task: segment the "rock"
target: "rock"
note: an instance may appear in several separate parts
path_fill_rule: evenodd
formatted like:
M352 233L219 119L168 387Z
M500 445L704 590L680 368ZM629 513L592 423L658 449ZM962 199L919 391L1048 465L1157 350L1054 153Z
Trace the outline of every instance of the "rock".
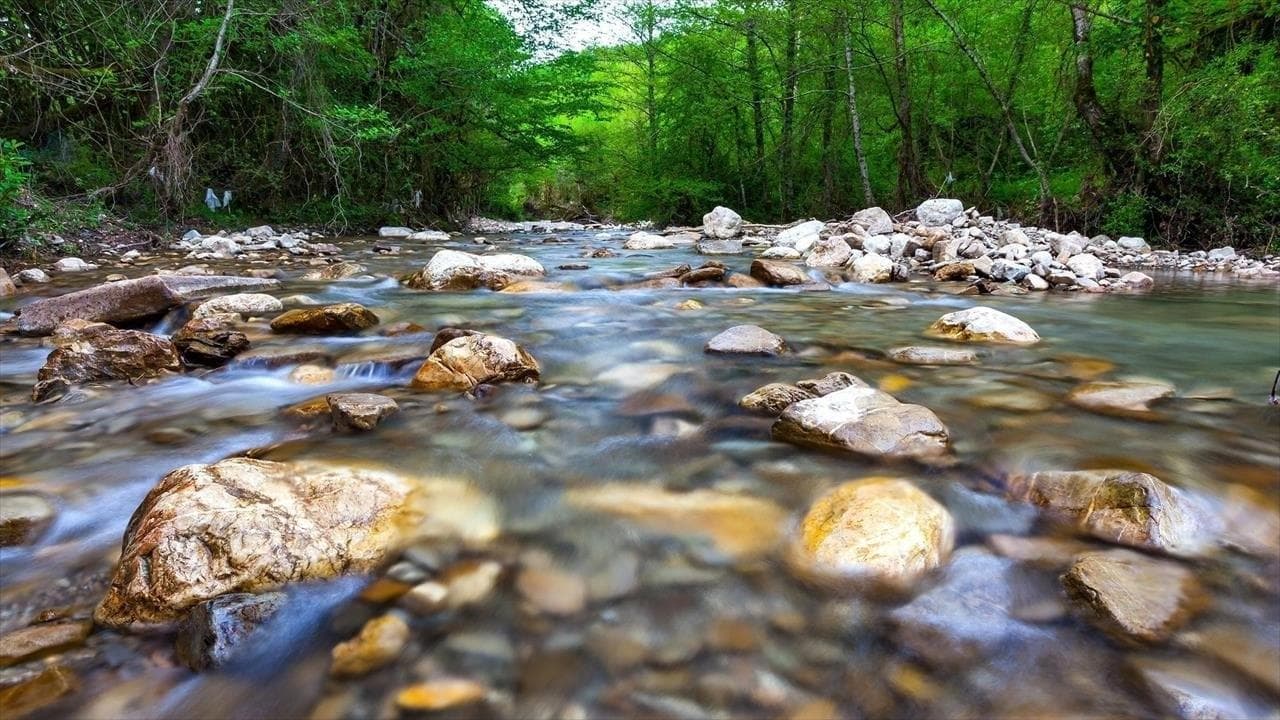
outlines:
M811 220L783 230L774 239L773 244L794 248L803 253L818 242L820 233L824 230L826 224L818 220Z
M304 385L324 385L333 382L335 378L335 370L330 367L313 364L303 364L294 369L289 373L288 378L291 382ZM327 400L324 405L327 409Z
M213 298L201 303L192 314L193 318L198 319L217 314L234 313L246 317L273 315L282 311L284 307L281 301L270 295L259 293L240 293Z
M188 465L170 472L153 488L133 515L125 534L121 560L105 597L94 613L96 622L110 627L139 630L169 626L192 606L225 593L275 589L289 582L324 579L372 570L399 540L414 510L407 504L415 488L407 478L383 471L305 463L282 463L234 457L211 465Z
M179 352L183 362L189 366L221 367L238 355L248 350L251 343L245 334L235 329L237 315L222 314L220 315L209 315L189 321L172 337L172 341Z
M891 216L884 210L877 206L859 211L852 216L851 221L864 229L869 236L881 235L893 233L893 222Z
M731 273L724 281L727 287L742 289L747 289L765 287L764 283L751 276L739 273Z
M391 398L381 395L369 393L343 393L326 395L326 401L330 409L335 429L346 431L370 431L385 418L399 411L399 405Z
M1048 283L1053 286L1069 287L1075 285L1078 279L1074 272L1066 269L1056 268L1051 268L1048 273L1047 278Z
M523 568L516 579L516 589L524 599L540 612L558 616L569 616L580 612L586 605L587 589L585 580L581 576L558 568L547 566L532 566Z
M702 488L686 492L675 492L655 485L623 483L575 487L565 494L565 502L572 507L617 517L654 532L708 538L719 551L732 558L759 557L769 552L779 544L788 513L784 508L766 499Z
M246 638L269 620L286 602L287 596L279 591L258 594L244 593L229 593L201 603L192 608L179 625L176 637L176 654L181 663L192 670L199 671L220 667L230 660Z
M698 283L713 282L719 281L723 279L726 273L726 268L717 266L705 266L692 270L680 276L679 281L684 285L694 285Z
M816 501L804 517L789 557L792 566L804 577L816 579L824 583L845 584L901 592L908 590L924 576L945 563L954 546L954 521L944 506L905 479L872 477L839 485Z
M623 245L623 249L634 250L649 250L674 248L676 244L674 241L666 237L643 231L639 231L630 235Z
M1227 246L1209 250L1206 257L1211 261L1223 261L1236 259L1237 255L1233 247Z
M399 657L410 637L410 628L404 620L393 612L368 620L354 638L333 647L330 673L337 677L360 677L389 664Z
M48 335L64 320L75 319L113 323L125 323L157 316L178 305L203 297L214 291L245 288L269 288L278 286L278 281L262 279L227 276L198 276L158 275L100 285L56 297L43 299L27 304L17 311L19 332L24 335Z
M446 608L457 609L482 603L491 595L502 572L502 565L491 560L478 561L474 560L466 560L451 566L443 571L438 579L447 589L445 602Z
M1129 253L1146 255L1150 253L1151 249L1148 243L1142 237L1121 237L1116 241L1120 249Z
M1044 291L1049 289L1049 282L1038 275L1032 274L1025 274L1022 280L1022 284L1032 291Z
M852 255L852 251L846 242L838 237L832 237L818 242L814 247L806 260L806 265L813 267L842 267L848 262Z
M244 234L251 238L257 239L264 238L268 238L277 235L277 234L273 227L268 225L261 225L246 229Z
M17 294L17 288L7 272L2 268L0 268L0 297L8 297Z
M66 696L77 691L80 685L78 678L71 669L57 664L46 668L33 677L15 683L0 689L0 708L4 708L6 720L29 717L37 711L60 701Z
M761 259L755 259L750 266L750 276L770 286L784 286L805 284L810 281L808 275L800 269L788 263Z
M938 347L910 346L892 349L888 353L889 359L902 364L919 365L963 365L976 363L978 359L977 354L973 351L965 349Z
M42 270L37 268L29 268L18 272L15 277L23 284L42 284L51 282L50 276Z
M1113 288L1135 290L1144 290L1151 289L1154 285L1154 279L1144 273L1136 271L1132 271L1123 275L1115 281Z
M738 403L740 407L754 412L758 412L772 416L777 416L787 407L795 402L816 397L816 394L793 385L782 383L771 383L755 390L742 398Z
M528 256L513 254L498 254L481 256L453 250L439 250L422 270L406 278L405 282L408 287L419 289L458 291L486 288L493 290L500 290L511 282L513 276L539 277L545 275L545 270L541 264Z
M309 307L290 310L274 318L270 325L273 332L285 334L331 335L356 332L375 326L379 321L375 314L363 306L356 303L342 303L320 307Z
M8 632L0 636L0 668L2 668L82 645L91 631L92 623L85 621L64 621L43 623Z
M1196 553L1207 543L1198 516L1203 510L1180 491L1147 474L1120 470L1083 470L1079 471L1052 471L1010 476L1007 481L1006 495L1009 499L1029 503L1040 509L1045 516L1065 526L1109 542L1179 555Z
M716 335L707 342L704 349L706 353L725 354L779 355L787 351L787 344L781 337L755 325L739 325L730 328Z
M888 258L874 253L870 253L855 259L851 265L852 277L855 282L864 283L883 283L892 281L894 276L894 263Z
M56 511L54 505L41 494L29 492L18 491L0 493L0 547L33 544L53 521Z
M969 261L953 261L942 265L935 269L933 277L937 281L959 281L967 279L970 276L975 274L975 267L973 262Z
M890 256L893 248L893 242L892 238L879 236L865 237L861 242L861 249L866 253L870 253L885 256ZM846 239L846 245L850 244Z
M1115 382L1089 382L1074 388L1067 394L1067 401L1076 406L1099 413L1135 417L1143 417L1151 414L1150 404L1157 400L1173 396L1175 391L1174 386L1158 381L1117 381Z
M743 245L740 238L726 238L724 239L701 239L696 244L696 249L700 254L709 255L719 255L740 254L743 250Z
M54 263L53 267L56 271L63 272L83 272L97 269L99 265L88 263L81 259L76 257L67 257L60 259Z
M487 692L485 686L472 680L457 678L439 677L407 687L397 692L395 699L396 704L400 709L413 713L432 713L472 705L483 700Z
M1269 715L1268 704L1243 688L1234 678L1205 662L1153 657L1140 657L1130 661L1130 665L1141 680L1156 703L1168 716L1190 720L1237 720L1243 718L1263 718L1275 715L1273 707Z
M968 309L946 314L933 323L928 329L926 333L958 341L1015 344L1034 344L1040 341L1038 334L1028 325L1015 317L989 307L977 306Z
M310 271L302 275L300 279L306 281L322 281L326 280L333 281L340 280L356 276L368 272L366 267L357 263L346 261L342 261L320 269Z
M468 391L481 383L520 382L536 382L541 374L538 362L522 347L508 339L492 335L474 334L452 339L435 349L415 374L411 387L431 391L439 390Z
M1030 247L1032 243L1024 231L1017 228L1011 228L1003 231L999 236L998 245L1002 247L1016 245L1025 248Z
M721 206L717 206L709 213L703 216L703 234L712 238L724 239L738 236L741 231L742 219L740 215L731 209Z
M414 234L410 228L399 226L386 226L378 228L378 236L382 238L408 238Z
M963 213L964 209L963 203L956 199L937 198L924 201L915 210L916 219L924 226L945 226L950 224Z
M760 253L759 257L763 259L792 260L798 260L802 258L802 253L794 248L782 246L771 246Z
M971 667L999 653L1007 653L1021 645L1046 642L1052 637L1046 632L1011 617L1018 596L1009 576L1016 571L1014 561L997 557L978 547L970 546L959 550L953 555L937 585L888 614L893 638L910 651L935 666L946 668Z
M1200 622L1192 629L1179 633L1177 640L1180 645L1207 656L1241 673L1267 689L1274 695L1280 695L1280 677L1275 670L1280 664L1280 645L1273 640L1280 632L1280 625L1273 618L1261 622L1238 618Z
M1191 571L1174 561L1155 559L1130 550L1117 549L1081 554L1062 578L1062 586L1079 612L1114 638L1125 643L1154 643L1164 641L1189 620L1204 604L1202 592Z
M922 406L901 403L886 393L868 387L850 387L822 397L797 402L787 407L772 428L772 434L777 439L802 445L842 450L872 457L895 459L907 458L923 460L938 458L948 454L949 435L947 429L932 411Z
M1100 259L1088 252L1071 257L1066 263L1067 267L1079 278L1087 278L1093 280L1102 280L1105 276L1105 267Z
M72 320L60 326L54 336L55 349L49 354L37 374L37 381L32 394L33 400L40 401L67 385L92 381L118 379L132 381L180 370L181 366L176 346L167 338L135 330L119 330L107 324Z

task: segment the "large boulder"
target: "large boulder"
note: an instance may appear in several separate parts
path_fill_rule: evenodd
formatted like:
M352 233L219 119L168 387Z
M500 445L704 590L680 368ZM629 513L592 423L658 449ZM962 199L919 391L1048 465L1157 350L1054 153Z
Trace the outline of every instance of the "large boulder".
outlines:
M1029 345L1039 342L1039 336L1030 326L1013 316L985 306L978 306L964 310L949 313L941 317L926 330L930 334L958 341Z
M198 319L218 314L234 313L245 317L273 315L280 312L284 309L281 301L270 295L259 293L240 293L213 298L200 304L192 314L193 318Z
M1105 266L1099 258L1089 253L1083 253L1074 256L1066 261L1067 267L1079 278L1087 278L1095 281L1103 279L1106 275Z
M712 238L724 239L738 236L741 231L742 219L740 215L727 207L719 206L703 216L703 234Z
M327 335L356 332L376 325L379 321L375 314L360 304L354 303L340 303L321 307L307 307L290 310L278 316L271 321L271 329L277 333L320 335Z
M855 259L850 266L853 281L860 283L886 283L893 280L894 272L894 264L892 260L885 256L873 253L867 253Z
M916 219L924 226L942 226L949 225L964 212L963 203L957 199L936 198L924 201L916 209Z
M279 285L277 280L226 276L196 276L157 275L136 279L107 283L56 297L37 300L17 310L18 331L24 335L48 335L64 320L75 319L112 323L124 323L157 316L178 305L207 296L218 291L273 288Z
M815 245L806 260L806 265L813 267L842 267L848 262L853 252L846 241L839 237L832 237L820 241Z
M881 207L876 206L859 211L852 216L851 221L865 230L867 234L872 236L889 234L893 232L893 222L891 216Z
M804 517L789 557L791 564L802 576L826 583L849 584L874 590L907 591L922 577L945 563L954 545L954 522L948 510L913 484L903 479L874 477L842 484L818 499Z
M922 406L901 403L891 396L874 388L853 386L818 398L799 401L787 407L772 428L772 434L777 439L802 445L846 451L877 458L928 460L945 456L949 451L949 432L932 411Z
M1050 471L1011 476L1006 482L1006 494L1009 499L1029 503L1038 508L1044 516L1068 528L1109 542L1179 555L1195 554L1208 544L1208 512L1193 498L1146 473L1118 470L1082 470L1078 471Z
M1204 595L1192 572L1177 562L1152 558L1130 550L1117 549L1081 554L1061 579L1062 586L1080 614L1123 643L1152 643L1164 641L1203 607Z
M656 234L643 231L638 231L629 236L623 245L623 249L634 250L644 250L667 249L676 247L676 243L672 239Z
M542 265L530 257L516 254L498 254L481 256L454 250L439 250L431 259L425 268L405 279L405 284L412 288L421 289L458 291L485 288L493 290L500 290L512 281L514 276L536 277L546 275Z
M177 349L168 338L136 330L120 330L106 324L72 320L58 327L53 339L55 346L38 372L32 396L37 401L50 397L76 383L113 379L133 381L180 370L181 365Z
M787 351L787 344L783 338L756 325L738 325L730 328L716 335L707 342L704 349L706 353L725 354L778 355Z
M770 286L779 286L800 285L809 282L809 278L804 271L792 264L786 262L763 259L755 259L750 266L750 276Z
M525 349L509 339L485 334L471 334L454 338L434 349L413 377L412 387L423 390L441 390L468 391L483 383L518 382L536 382L541 372L538 363Z
M414 513L410 501L415 483L396 474L368 469L235 458L208 465L188 465L170 472L147 494L126 528L121 559L106 595L94 613L95 621L109 627L140 630L169 627L193 605L226 593L275 589L291 582L324 579L372 570L400 540Z

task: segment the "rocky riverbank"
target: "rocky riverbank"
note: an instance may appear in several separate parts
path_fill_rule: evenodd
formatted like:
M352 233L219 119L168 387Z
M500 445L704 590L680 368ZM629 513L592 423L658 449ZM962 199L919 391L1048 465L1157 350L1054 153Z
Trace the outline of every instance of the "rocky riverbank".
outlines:
M377 238L326 238L264 227L210 236L190 232L167 249L21 270L4 306L0 377L0 565L14 580L0 595L0 706L20 715L180 717L227 706L227 715L338 717L786 716L791 718L1078 714L1261 717L1280 709L1280 645L1263 632L1280 606L1277 420L1244 390L1211 388L1213 360L1242 372L1241 389L1269 373L1277 258L1216 257L1197 269L1239 281L1246 294L1235 323L1169 307L1170 336L1150 334L1163 283L1183 282L1142 241L1062 235L985 218L953 201L927 201L905 221L873 208L844 221L763 228L717 207L698 229L643 230L475 221L467 234L385 227Z

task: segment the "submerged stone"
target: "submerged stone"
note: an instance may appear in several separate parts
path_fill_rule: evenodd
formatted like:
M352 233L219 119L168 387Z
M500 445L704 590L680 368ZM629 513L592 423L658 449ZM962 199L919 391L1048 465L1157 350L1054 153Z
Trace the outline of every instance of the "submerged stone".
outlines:
M1163 641L1192 617L1204 604L1203 592L1191 571L1177 562L1152 558L1130 550L1117 549L1081 554L1062 578L1062 586L1080 614L1117 640L1127 643L1153 643Z
M176 653L179 661L189 668L198 671L219 667L227 663L241 647L244 640L275 615L287 600L287 595L279 592L257 593L232 593L220 596L196 605L179 624L176 639Z
M787 351L787 346L783 338L756 325L738 325L730 328L718 334L706 343L705 353L721 354L779 355Z

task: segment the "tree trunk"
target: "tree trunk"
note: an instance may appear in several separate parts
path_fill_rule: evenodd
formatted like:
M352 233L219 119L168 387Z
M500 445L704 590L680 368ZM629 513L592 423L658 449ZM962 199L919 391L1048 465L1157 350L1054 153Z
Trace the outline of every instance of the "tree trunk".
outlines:
M796 21L795 17L797 0L787 0L784 82L782 102L782 119L780 145L780 188L782 217L787 218L791 214L794 194L794 119L798 78L797 60L798 44Z
M1093 59L1091 47L1092 21L1091 10L1085 2L1077 2L1071 6L1073 22L1073 43L1076 56L1076 79L1073 91L1073 101L1079 117L1088 129L1095 148L1102 160L1110 185L1115 188L1127 188L1134 182L1135 170L1132 151L1126 140L1130 133L1126 123L1103 106L1098 98L1093 75Z
M835 179L833 129L837 90L836 85L836 61L833 52L823 70L823 108L821 142L821 165L823 184L821 206L824 216L831 217L833 212L835 193Z
M876 202L870 181L867 161L863 145L860 114L858 110L853 68L852 31L842 12L840 20L844 30L844 54L847 83L847 106L853 143L866 206L870 207L875 206Z
M913 206L926 196L926 186L919 160L918 144L913 131L912 101L910 94L909 69L905 33L904 0L891 0L891 23L897 91L896 114L901 136L897 158L898 162L898 175L897 200L900 207Z
M759 194L758 201L763 204L763 185L760 181L763 173L765 150L762 86L759 65L759 54L756 21L750 18L746 23L745 30L747 45L747 69L750 86L754 143L754 166L753 175L755 179L756 190Z

